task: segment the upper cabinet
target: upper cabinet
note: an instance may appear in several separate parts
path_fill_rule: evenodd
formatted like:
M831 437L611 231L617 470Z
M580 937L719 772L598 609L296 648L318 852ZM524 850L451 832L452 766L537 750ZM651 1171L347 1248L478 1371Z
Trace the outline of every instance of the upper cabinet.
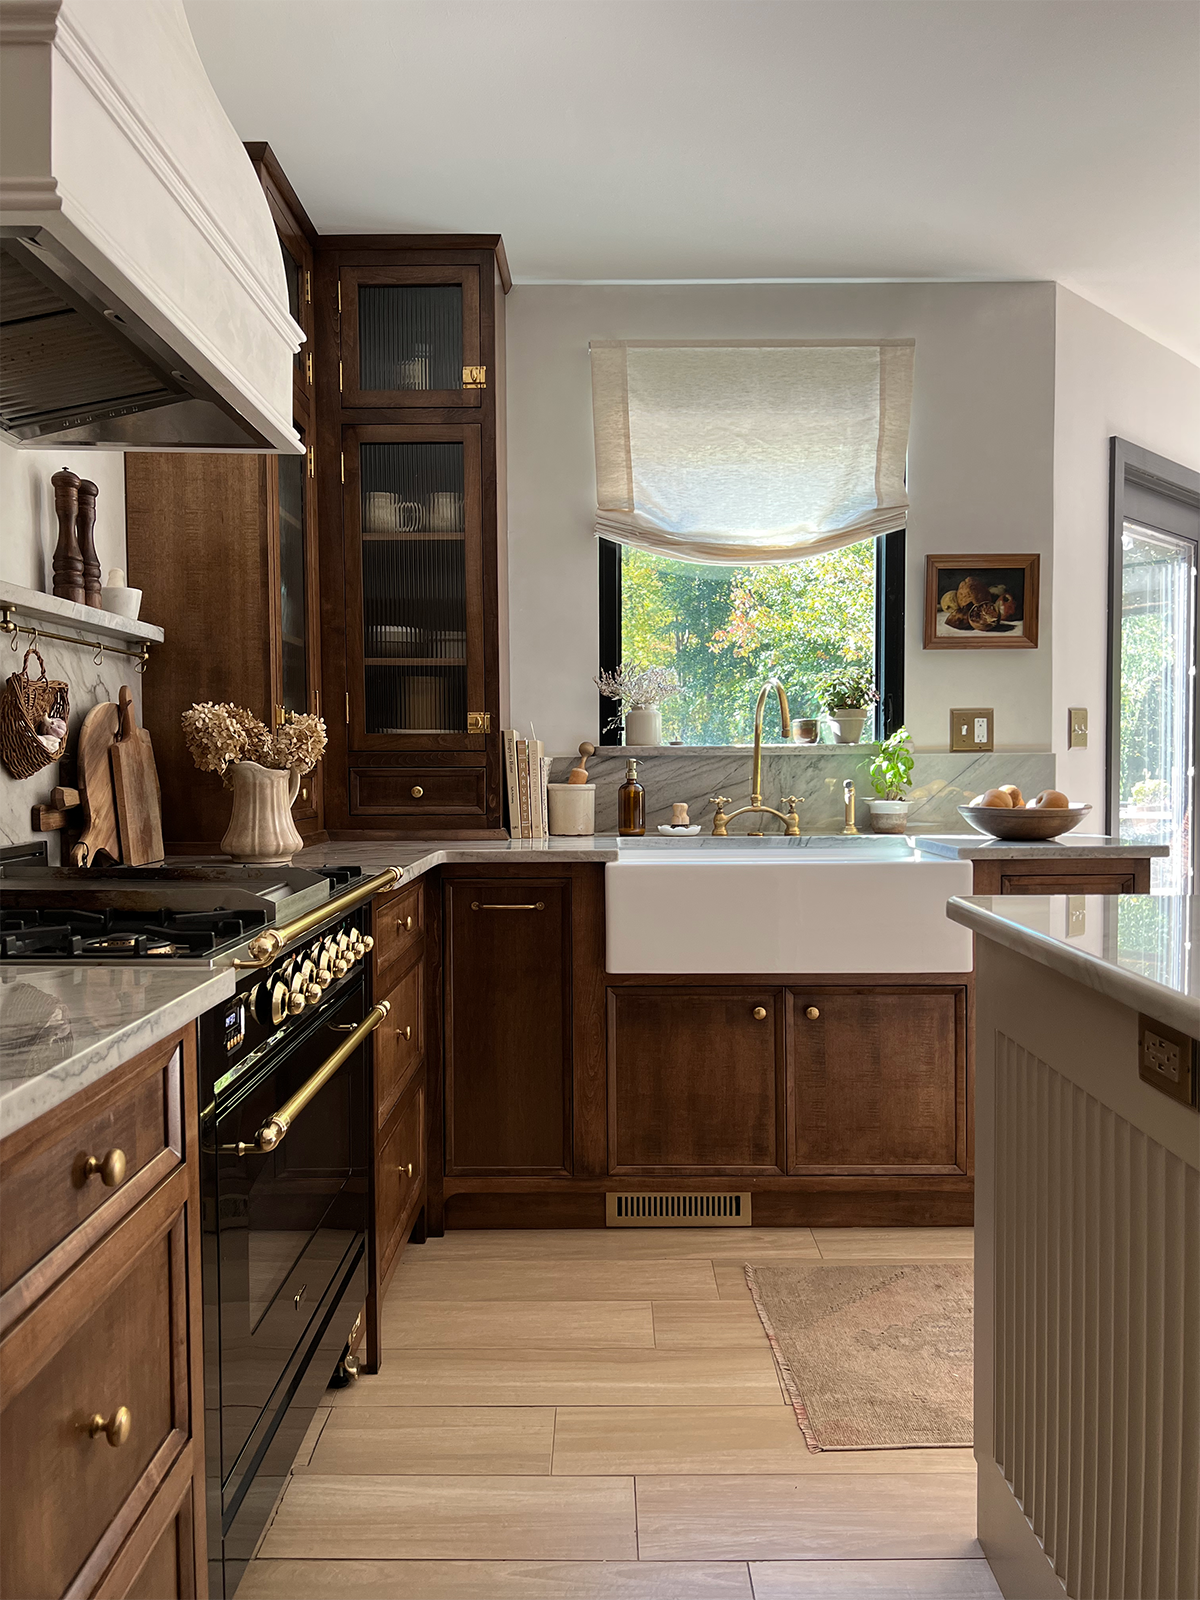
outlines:
M500 828L503 700L500 649L504 628L500 575L505 545L503 453L503 297L509 281L498 237L321 240L316 253L317 381L321 419L320 460L337 460L337 477L320 473L325 704L344 708L343 718L331 717L326 780L326 826L346 838L404 832L480 833Z

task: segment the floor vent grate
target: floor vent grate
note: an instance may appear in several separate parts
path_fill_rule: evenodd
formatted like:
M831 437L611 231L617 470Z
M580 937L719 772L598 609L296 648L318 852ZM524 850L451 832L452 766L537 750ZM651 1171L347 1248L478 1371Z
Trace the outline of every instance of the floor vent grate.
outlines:
M606 1194L606 1226L611 1227L706 1227L751 1225L751 1192L698 1193L680 1192L610 1193Z

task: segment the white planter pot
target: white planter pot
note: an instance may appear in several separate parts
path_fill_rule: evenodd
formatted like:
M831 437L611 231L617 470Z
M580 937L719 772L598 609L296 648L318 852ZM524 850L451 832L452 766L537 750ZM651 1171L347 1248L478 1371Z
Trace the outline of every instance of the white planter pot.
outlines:
M551 836L592 836L595 831L595 784L552 783L548 785L548 809L549 831Z
M659 708L651 709L632 709L624 714L624 741L626 746L653 746L662 744L662 714Z
M873 832L881 834L904 834L907 830L907 821L910 801L876 800L869 801L871 827Z
M290 809L300 785L300 770L269 769L248 760L232 764L229 771L233 788L233 810L229 826L221 842L221 849L235 860L268 864L287 864L303 846L303 841L295 827Z
M836 743L842 744L856 744L860 742L864 726L871 714L869 710L850 708L836 708L828 711L828 721Z

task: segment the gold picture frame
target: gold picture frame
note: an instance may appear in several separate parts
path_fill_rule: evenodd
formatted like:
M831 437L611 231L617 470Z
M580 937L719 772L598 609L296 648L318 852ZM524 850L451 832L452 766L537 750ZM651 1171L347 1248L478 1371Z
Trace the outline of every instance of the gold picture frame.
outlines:
M1040 555L967 554L926 556L924 649L1037 649L1038 640Z

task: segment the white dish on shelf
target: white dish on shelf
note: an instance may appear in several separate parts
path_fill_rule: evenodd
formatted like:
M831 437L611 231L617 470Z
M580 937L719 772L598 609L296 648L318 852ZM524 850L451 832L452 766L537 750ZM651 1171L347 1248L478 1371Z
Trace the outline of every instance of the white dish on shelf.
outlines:
M664 825L658 825L657 830L659 834L684 836L700 834L701 824L692 824L687 826Z

